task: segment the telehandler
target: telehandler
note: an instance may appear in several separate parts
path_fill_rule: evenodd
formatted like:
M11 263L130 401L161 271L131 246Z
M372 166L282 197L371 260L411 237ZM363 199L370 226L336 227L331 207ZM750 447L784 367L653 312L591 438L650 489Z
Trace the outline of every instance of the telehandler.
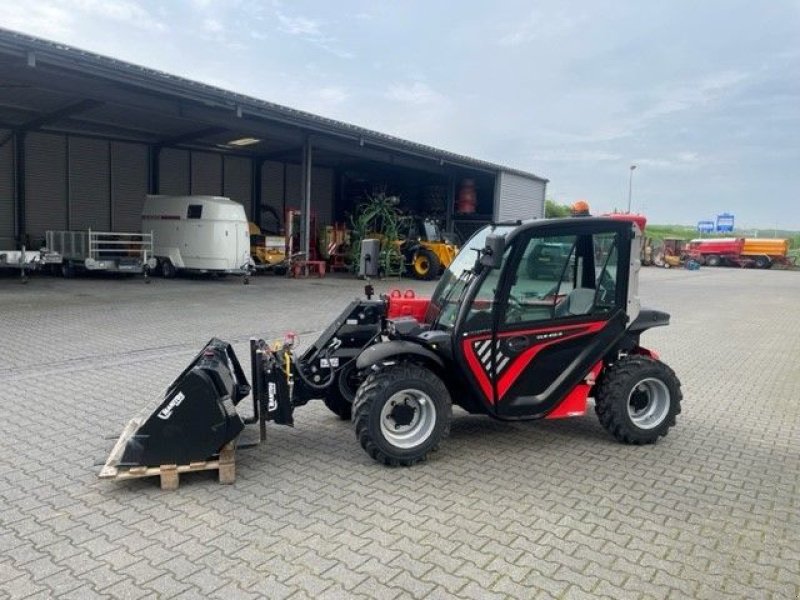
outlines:
M373 299L372 286L366 285L367 299L354 300L305 352L297 353L292 335L274 346L256 338L250 342L252 388L229 344L213 338L153 406L149 416L130 423L105 465L112 468L138 468L157 465L184 465L210 459L236 439L247 424L258 424L263 442L268 421L292 426L294 409L318 398L340 417L352 420L357 441L374 460L387 465L412 465L427 458L448 435L454 404L469 412L503 420L550 419L585 415L591 397L601 424L618 441L629 444L653 444L675 424L683 395L676 374L653 352L640 344L640 337L648 328L669 325L669 314L639 307L638 284L641 233L636 223L598 217L587 217L493 224L475 233L445 272L431 298L408 300L399 293ZM250 395L253 416L243 418L235 407Z

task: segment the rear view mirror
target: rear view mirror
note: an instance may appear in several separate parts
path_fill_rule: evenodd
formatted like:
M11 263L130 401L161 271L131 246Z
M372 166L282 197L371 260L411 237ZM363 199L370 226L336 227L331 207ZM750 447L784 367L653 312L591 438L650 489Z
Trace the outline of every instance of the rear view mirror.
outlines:
M481 253L480 261L482 266L494 269L501 266L503 256L505 248L505 236L499 235L491 234L487 236L485 247Z

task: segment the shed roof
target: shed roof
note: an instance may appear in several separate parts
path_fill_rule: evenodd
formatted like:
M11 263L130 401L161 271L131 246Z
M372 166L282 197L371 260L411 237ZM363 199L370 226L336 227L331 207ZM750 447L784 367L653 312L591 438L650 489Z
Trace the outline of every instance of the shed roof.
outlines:
M383 133L256 98L55 42L0 28L0 79L21 83L16 89L0 90L0 127L13 128L36 122L38 112L40 119L72 120L74 127L91 120L96 129L101 124L108 124L109 129L142 133L149 127L158 129L162 141L179 143L202 137L211 142L223 133L212 128L190 131L189 121L203 108L221 110L238 119L242 131L248 131L248 124L255 122L354 141L361 146L369 146L448 164L493 172L502 171L541 181L548 181L534 174L414 142ZM133 96L144 94L178 101L177 115L171 106L163 106L164 122L154 121L149 106L126 106L122 116L113 101L108 102L110 90L103 88L111 83L117 98L124 93ZM94 86L85 88L83 105L79 101L81 89L74 89L81 77L88 77ZM187 101L196 112L182 110L180 101ZM77 75L79 79L71 79L67 76ZM91 98L102 98L92 104ZM54 77L45 76L48 70ZM96 133L102 135L102 127Z

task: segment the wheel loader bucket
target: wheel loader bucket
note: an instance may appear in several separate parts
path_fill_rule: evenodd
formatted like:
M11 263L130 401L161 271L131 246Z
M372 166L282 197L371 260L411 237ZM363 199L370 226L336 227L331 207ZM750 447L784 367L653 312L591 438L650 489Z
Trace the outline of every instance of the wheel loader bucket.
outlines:
M163 397L130 422L116 443L104 467L105 472L120 467L148 467L166 465L185 465L199 461L205 461L219 453L223 446L237 437L246 424L236 411L236 405L249 394L250 387L230 344L214 338L209 342L167 389Z

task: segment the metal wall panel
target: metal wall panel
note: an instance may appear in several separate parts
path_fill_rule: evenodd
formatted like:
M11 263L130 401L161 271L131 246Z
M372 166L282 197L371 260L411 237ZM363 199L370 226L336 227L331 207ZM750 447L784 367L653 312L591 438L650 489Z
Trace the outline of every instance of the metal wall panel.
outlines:
M137 232L141 230L141 211L148 188L148 146L141 144L118 142L111 142L111 159L112 229L116 231L131 232Z
M191 194L196 195L214 195L218 196L222 195L222 155L213 153L192 151L191 156Z
M302 206L303 202L302 193L302 169L300 165L294 164L286 164L285 202L287 210L292 209L299 210Z
M91 229L99 231L107 231L111 229L111 213L109 159L109 141L71 136L68 140L68 197L69 215L68 228L72 230L82 230Z
M248 219L252 219L251 215L252 211L252 163L249 158L233 156L224 156L224 178L223 195L243 205Z
M0 250L15 248L15 197L14 174L14 139L10 138L0 149ZM0 140L4 139L10 131L0 129Z
M284 164L279 162L271 161L266 161L262 164L261 173L261 205L273 208L280 218L280 224L282 225L285 218L284 211ZM275 228L274 218L267 211L262 211L261 219L258 224L263 227Z
M312 167L311 182L311 196L312 210L316 216L317 227L321 227L332 223L333 219L334 183L334 174L333 169L317 167Z
M495 219L500 220L521 220L544 217L544 202L546 183L541 181L502 171L498 173L495 197Z
M66 174L67 150L66 136L38 133L30 133L25 136L25 225L26 233L34 244L44 241L45 230L67 230L67 178Z
M167 195L188 195L190 192L190 151L171 148L163 148L160 153L159 158L159 193Z

